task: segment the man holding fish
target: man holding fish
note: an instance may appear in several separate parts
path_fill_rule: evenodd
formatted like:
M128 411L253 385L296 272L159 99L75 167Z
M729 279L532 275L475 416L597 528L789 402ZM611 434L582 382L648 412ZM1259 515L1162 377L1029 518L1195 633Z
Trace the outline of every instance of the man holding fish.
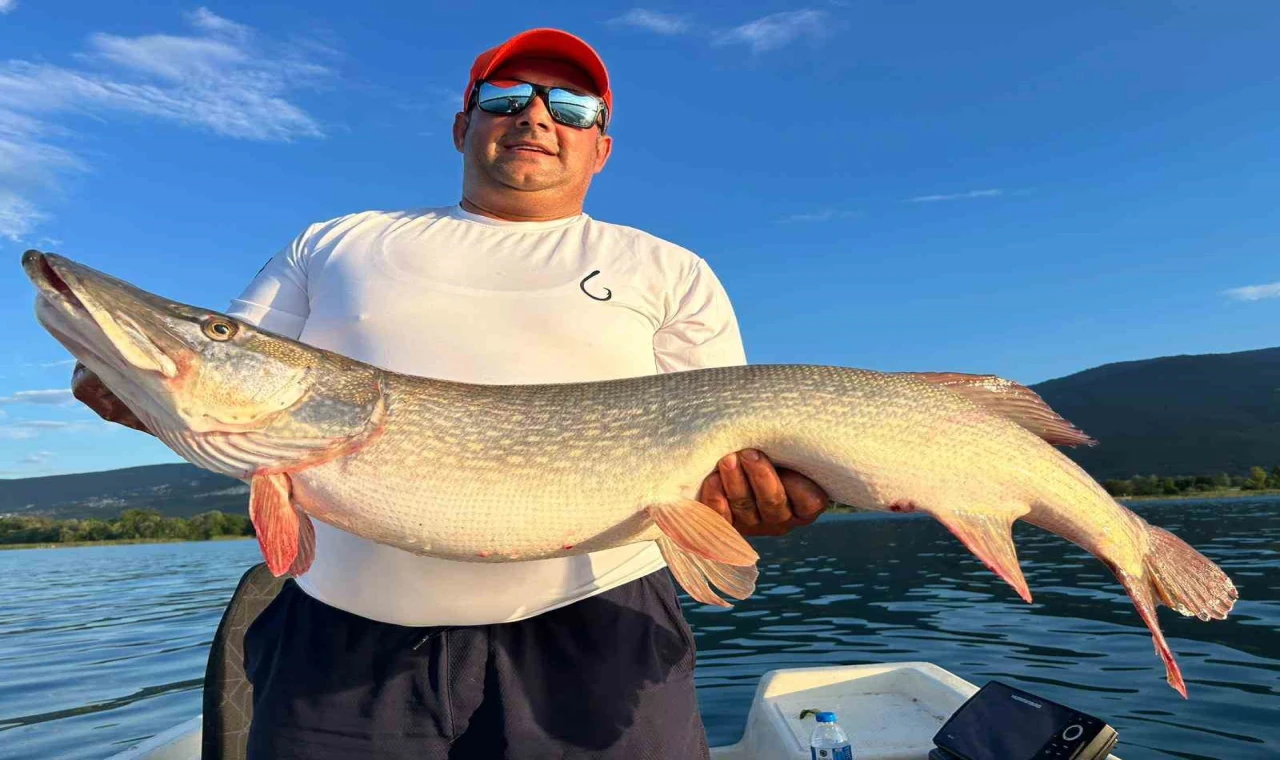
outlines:
M476 58L453 127L454 146L463 156L462 200L455 206L411 211L357 213L312 225L265 265L227 312L232 316L279 334L399 373L481 384L569 383L745 364L744 350L730 300L706 262L687 250L632 228L597 221L582 212L590 182L611 156L613 97L606 67L588 43L560 30L527 30ZM502 757L697 758L709 755L693 684L694 644L660 553L651 541L571 556L513 562L464 562L418 555L316 521L312 565L289 583L245 635L246 669L254 688L254 717L249 739L250 758L477 758ZM727 453L697 487L697 497L744 535L779 535L814 521L830 502L817 483L750 449ZM143 430L147 427L84 366L76 366L74 394L108 419Z

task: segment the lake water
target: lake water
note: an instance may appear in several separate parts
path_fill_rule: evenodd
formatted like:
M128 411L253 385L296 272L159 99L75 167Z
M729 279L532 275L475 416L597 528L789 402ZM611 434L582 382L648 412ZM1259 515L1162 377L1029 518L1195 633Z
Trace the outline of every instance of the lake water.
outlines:
M1168 686L1148 634L1122 590L1101 563L1057 537L1019 523L1014 535L1035 603L1027 606L931 519L914 516L834 515L788 537L755 541L762 557L759 593L729 612L684 602L699 645L698 684L703 714L713 746L738 740L759 675L773 668L911 660L929 660L979 685L993 677L1097 715L1118 729L1124 760L1151 758L1280 758L1280 498L1251 501L1147 503L1134 509L1153 523L1169 528L1225 567L1242 595L1229 620L1204 623L1161 608L1160 617L1188 684L1191 699L1185 702ZM0 551L0 758L101 758L198 713L206 651L223 609L242 571L260 559L255 541Z

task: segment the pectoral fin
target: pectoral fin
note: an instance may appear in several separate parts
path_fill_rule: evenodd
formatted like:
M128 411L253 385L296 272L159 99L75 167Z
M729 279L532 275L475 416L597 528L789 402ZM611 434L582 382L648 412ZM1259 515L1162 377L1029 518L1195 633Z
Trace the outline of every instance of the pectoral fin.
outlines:
M758 572L754 565L742 567L729 565L705 559L682 549L668 538L660 538L656 541L668 566L676 580L692 598L703 603L727 608L731 606L712 590L708 582L734 598L745 599L753 593Z
M290 478L286 473L255 475L250 481L250 499L249 512L263 556L270 571L278 577L287 572L295 576L305 573L314 558L315 542L314 528L309 517L292 503Z
M309 516L295 507L294 508L298 515L299 521L299 527L298 550L294 560L288 571L289 575L293 577L298 577L306 573L314 560L315 552L315 533L314 526Z
M741 567L754 565L760 557L747 541L728 521L712 508L694 500L683 500L672 503L655 505L648 508L648 513L663 533L683 550L713 561Z

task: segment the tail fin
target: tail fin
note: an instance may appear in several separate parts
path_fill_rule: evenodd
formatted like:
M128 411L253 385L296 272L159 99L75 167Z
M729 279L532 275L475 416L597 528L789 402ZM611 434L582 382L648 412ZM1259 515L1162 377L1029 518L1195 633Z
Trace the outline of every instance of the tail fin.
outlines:
M1238 598L1238 592L1231 580L1217 565L1178 537L1160 527L1148 526L1151 549L1146 558L1146 567L1152 578L1161 602L1185 616L1195 616L1201 620L1225 619Z
M1144 559L1142 575L1134 577L1111 565L1113 571L1128 593L1152 635L1156 650L1164 663L1169 684L1186 699L1187 691L1179 668L1159 626L1155 605L1159 602L1186 616L1195 616L1202 620L1225 619L1238 597L1238 592L1228 576L1213 562L1178 537L1158 527L1147 525L1149 549Z

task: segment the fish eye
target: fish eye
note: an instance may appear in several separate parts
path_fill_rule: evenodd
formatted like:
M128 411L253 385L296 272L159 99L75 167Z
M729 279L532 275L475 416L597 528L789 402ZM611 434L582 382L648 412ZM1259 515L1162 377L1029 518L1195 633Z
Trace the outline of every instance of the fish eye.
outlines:
M225 341L229 340L236 334L237 330L236 326L232 323L222 319L213 318L205 322L202 326L204 334L209 338L216 341Z

